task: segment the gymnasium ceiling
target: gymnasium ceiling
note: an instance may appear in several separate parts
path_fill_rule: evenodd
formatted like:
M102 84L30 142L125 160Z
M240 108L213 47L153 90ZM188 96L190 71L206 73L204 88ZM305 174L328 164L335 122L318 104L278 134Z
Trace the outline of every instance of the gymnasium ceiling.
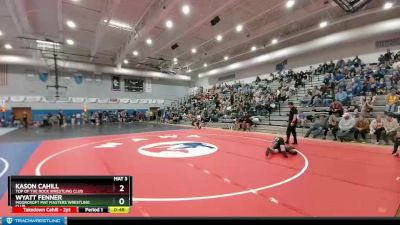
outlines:
M347 13L332 1L324 0L295 0L293 7L287 8L288 0L0 0L0 53L42 58L52 58L52 53L49 48L38 47L36 40L51 40L60 43L59 57L64 60L115 66L120 65L124 68L158 71L171 71L181 74L192 75L235 62L244 60L257 55L328 34L340 30L348 29L373 22L395 18L400 15L399 1L391 1L394 7L384 11L385 0L373 0L356 13ZM209 21L219 15L220 21L213 27ZM126 29L114 27L115 22L126 24ZM182 8L186 4L191 11L184 15ZM319 29L321 21L327 21L328 25L323 29ZM166 23L167 19L173 23L172 28L167 28ZM75 24L75 28L68 27L70 20ZM236 29L237 25L244 26L239 33ZM176 43L180 46L174 50L170 47ZM74 41L73 45L66 44L68 39ZM223 36L221 42L216 39L217 35ZM12 49L5 49L5 44L10 44ZM151 39L152 44L145 43L147 39ZM278 40L276 44L270 43L274 39ZM196 48L196 54L192 53L192 48ZM250 51L254 45L257 51ZM134 55L135 50L138 54Z

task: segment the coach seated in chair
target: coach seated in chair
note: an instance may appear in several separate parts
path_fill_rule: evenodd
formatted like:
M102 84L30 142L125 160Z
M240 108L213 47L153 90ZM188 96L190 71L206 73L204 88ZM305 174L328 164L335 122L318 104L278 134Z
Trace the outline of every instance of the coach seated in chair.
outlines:
M345 141L350 141L354 138L355 126L356 123L354 118L353 118L351 114L347 113L345 113L339 123L339 128L338 137L341 142Z
M328 130L328 119L326 115L324 114L320 114L318 118L316 119L314 123L307 132L305 136L305 138L308 138L311 133L313 136L313 138L317 138L320 135L326 130Z

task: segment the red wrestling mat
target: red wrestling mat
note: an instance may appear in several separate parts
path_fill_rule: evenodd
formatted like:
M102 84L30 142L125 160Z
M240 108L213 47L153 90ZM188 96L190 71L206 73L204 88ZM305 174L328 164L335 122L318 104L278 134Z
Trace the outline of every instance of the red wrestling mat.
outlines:
M202 130L184 130L73 139L43 142L22 170L20 175L132 175L134 180L133 184L134 204L130 216L268 216L395 216L400 204L400 160L390 155L392 149L362 145L345 144L314 140L300 140L299 154L285 159L281 154L274 154L269 159L265 159L265 150L270 144L274 136L254 133L246 133L209 129ZM6 214L11 210L7 207L7 194L0 202L0 211ZM85 216L100 216L98 213ZM65 216L79 216L69 214ZM111 214L101 214L107 216Z

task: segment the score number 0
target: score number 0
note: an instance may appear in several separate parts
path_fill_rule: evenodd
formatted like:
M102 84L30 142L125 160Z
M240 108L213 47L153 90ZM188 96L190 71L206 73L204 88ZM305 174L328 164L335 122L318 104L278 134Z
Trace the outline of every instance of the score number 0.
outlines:
M125 201L123 198L120 198L119 200L119 204L122 205L124 205ZM120 185L120 192L124 192L124 185Z

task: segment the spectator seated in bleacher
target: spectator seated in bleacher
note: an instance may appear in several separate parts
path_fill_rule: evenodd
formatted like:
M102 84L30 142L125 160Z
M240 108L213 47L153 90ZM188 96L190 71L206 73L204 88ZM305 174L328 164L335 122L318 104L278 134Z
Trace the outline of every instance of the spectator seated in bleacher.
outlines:
M395 138L397 133L397 129L399 128L399 124L397 120L393 118L393 114L389 113L386 115L386 119L384 121L384 127L385 131L383 134L383 138L385 142L386 145L388 145L390 140L393 142L395 142Z
M340 91L335 95L335 99L342 103L342 105L347 105L349 103L349 99L347 93L344 89L340 89Z
M331 111L334 115L335 114L339 115L340 118L343 114L344 112L343 106L341 102L337 100L335 100L335 101L331 103L330 108L330 113Z
M309 93L306 93L303 97L303 98L300 102L300 106L303 107L308 107L310 106L312 97L311 96Z
M314 123L307 132L305 136L305 138L308 138L311 133L313 138L317 138L318 136L322 135L324 131L328 130L328 119L326 115L324 114L320 114L318 118L316 119Z
M361 96L360 99L360 104L361 112L362 114L367 116L368 115L373 111L373 107L374 107L376 99L376 96L373 96L372 94L369 96Z
M346 140L347 141L349 141L353 139L354 138L355 126L356 123L355 120L351 114L347 113L345 113L339 123L339 130L337 135L340 141L342 142Z
M362 143L366 143L366 134L370 133L369 132L369 120L362 114L360 114L359 117L356 122L355 127L354 137L355 141L358 141L358 138L361 133L362 140L363 138Z
M386 96L385 103L386 101L386 106L385 111L391 113L392 113L396 112L398 103L399 103L399 97L396 92L396 90L393 86L390 90L390 93Z
M357 77L352 79L352 96L359 96L362 90L362 84L359 78L358 79Z
M381 115L377 114L373 120L371 121L370 126L370 135L375 135L376 137L376 142L375 142L378 146L380 143L380 142L382 135L385 131L384 125L384 121L382 119Z
M339 129L338 124L339 122L337 118L334 114L330 112L329 114L328 123L328 129L325 130L323 139L325 140L327 135L329 131L331 131L334 137L333 141L337 141L337 132Z

